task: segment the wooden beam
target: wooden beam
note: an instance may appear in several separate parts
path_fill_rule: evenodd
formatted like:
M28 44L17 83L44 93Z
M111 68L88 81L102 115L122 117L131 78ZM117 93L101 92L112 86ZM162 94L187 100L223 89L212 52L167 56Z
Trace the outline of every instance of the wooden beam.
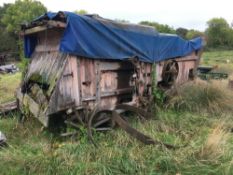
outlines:
M120 89L112 91L106 92L101 92L100 98L102 98L114 96L129 94L133 93L133 89L131 88L123 88L125 89ZM96 100L97 97L95 96L90 96L88 97L83 97L82 101L92 101Z
M28 35L39 32L46 30L50 28L64 28L66 27L66 23L61 22L57 21L49 20L51 21L49 21L45 24L41 26L37 26L29 29L26 29L23 33L22 31L22 35Z
M0 104L0 114L2 114L15 110L17 108L17 104L16 101L11 101L13 102L9 102L4 104Z
M25 30L22 34L23 35L28 35L39 32L43 31L47 29L47 26L36 26L38 27L34 27L30 29Z

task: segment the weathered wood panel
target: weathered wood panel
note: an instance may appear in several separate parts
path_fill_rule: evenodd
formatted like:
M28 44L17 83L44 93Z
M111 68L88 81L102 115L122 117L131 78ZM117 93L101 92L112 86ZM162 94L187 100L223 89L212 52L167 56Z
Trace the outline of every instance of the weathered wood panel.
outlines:
M65 59L66 55L63 54L58 52L53 52L49 53L39 52L40 53L35 52L33 55L33 57L30 64L28 68L28 71L26 75L24 80L25 82L32 81L41 81L41 83L44 83L48 85L49 87L48 92L47 90L47 95L50 95L53 90L56 83L57 78L58 78L63 70L62 69L65 63Z
M78 77L80 76L81 92L82 103L91 106L100 105L101 107L106 106L113 106L120 102L120 101L124 101L123 97L125 96L128 98L127 94L132 94L134 88L130 84L130 80L134 70L132 63L124 61L125 62L102 60L93 60L85 58L79 58L78 56L79 68L80 75L78 73Z
M59 102L57 105L57 109L61 109L69 107L69 105L74 106L74 105L78 106L80 102L79 95L77 68L77 59L76 57L68 56L66 64L63 72L60 79L57 84L58 88L56 90L56 98L57 98Z
M188 81L190 77L189 76L190 71L193 70L195 72L197 62L199 58L198 57L195 53L196 52L194 52L189 55L185 57L173 59L174 60L178 63L179 68L179 72L176 81L175 80L176 85L180 85ZM156 64L156 72L157 80L158 82L162 81L162 73L165 61L164 61Z
M45 126L48 126L48 118L45 113L45 111L43 111L40 107L37 102L36 102L27 94L22 94L21 90L19 88L17 91L17 99L18 99L20 103L20 107L22 108L29 109L29 110L33 115L35 117Z
M37 34L37 45L35 49L35 52L48 52L59 51L59 46L61 37L64 31L59 29L55 30L49 29L51 30L46 30Z

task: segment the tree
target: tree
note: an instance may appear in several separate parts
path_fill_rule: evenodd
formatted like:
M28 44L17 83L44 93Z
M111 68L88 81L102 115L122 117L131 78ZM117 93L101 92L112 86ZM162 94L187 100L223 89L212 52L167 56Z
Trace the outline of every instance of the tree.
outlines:
M207 37L208 39L207 43L209 47L217 47L228 46L232 44L231 38L232 34L231 33L233 32L226 20L222 18L213 18L207 22L208 27L206 30Z
M6 31L5 28L6 26L1 22L1 18L2 20L4 13L5 15L7 8L12 4L4 4L4 5L0 7L0 39L1 37L0 42L0 53L2 52L6 52L10 51L11 52L15 52L17 49L17 43L16 39L14 35Z
M197 30L192 29L188 31L185 38L188 39L192 39L200 36L204 36L204 33Z
M1 20L2 24L6 26L6 30L9 32L19 32L20 28L20 24L32 21L32 20L46 12L46 7L41 3L37 1L29 0L17 0L14 4L10 5L9 6L6 10L6 11Z
M1 18L2 20L4 13L5 15L7 8L12 4L5 4L2 6L0 6L0 27L4 27L4 23L3 25Z
M177 32L174 30L175 29L166 24L160 24L156 22L143 21L138 24L144 25L151 26L155 28L158 32L163 33L167 33L174 34Z
M188 32L188 29L180 27L176 29L176 34L185 39L186 39L186 36Z
M17 41L16 37L12 34L8 32L3 29L0 29L0 53L3 52L16 52L17 50Z
M76 10L73 12L80 15L84 15L89 13L85 10L81 9L82 10Z

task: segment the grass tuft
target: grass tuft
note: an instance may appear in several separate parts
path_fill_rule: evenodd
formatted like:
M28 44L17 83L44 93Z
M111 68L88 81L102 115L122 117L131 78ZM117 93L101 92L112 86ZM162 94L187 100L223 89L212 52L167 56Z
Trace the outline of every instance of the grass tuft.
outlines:
M232 105L233 107L233 94L231 90L227 88L227 84L223 82L219 81L214 81L206 82L201 80L197 80L192 82L187 83L180 87L176 91L176 95L171 96L169 101L167 105L169 107L171 107L177 110L184 110L194 112L205 112L213 114L218 114L224 111L225 112L232 112L233 110Z
M0 73L0 104L3 103L5 103L11 101L15 99L15 91L18 86L19 86L21 79L21 73L14 73L16 74L11 74L1 75Z
M211 130L208 136L204 145L203 145L199 154L200 158L210 160L217 160L222 156L223 156L225 152L227 152L226 148L227 149L226 144L230 136L230 132L225 127L225 123L223 122L218 122L216 126Z

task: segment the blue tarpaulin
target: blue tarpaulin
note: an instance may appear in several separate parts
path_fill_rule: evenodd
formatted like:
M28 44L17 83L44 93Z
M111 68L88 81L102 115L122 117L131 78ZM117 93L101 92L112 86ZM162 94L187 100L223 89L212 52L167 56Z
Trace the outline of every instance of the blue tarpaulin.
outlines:
M60 52L96 59L105 59L122 60L135 57L144 62L151 62L151 63L177 57L182 57L202 48L202 39L199 37L189 41L183 39L177 35L163 34L157 32L154 28L138 25L121 23L99 17L95 15L79 15L69 12L63 12L66 17L66 21L67 25L60 42ZM25 39L25 48L25 55L29 57L32 52L29 48L34 49L35 42L34 38L30 38L30 36L26 36ZM47 13L34 20L34 22L46 19L56 20L58 13Z

